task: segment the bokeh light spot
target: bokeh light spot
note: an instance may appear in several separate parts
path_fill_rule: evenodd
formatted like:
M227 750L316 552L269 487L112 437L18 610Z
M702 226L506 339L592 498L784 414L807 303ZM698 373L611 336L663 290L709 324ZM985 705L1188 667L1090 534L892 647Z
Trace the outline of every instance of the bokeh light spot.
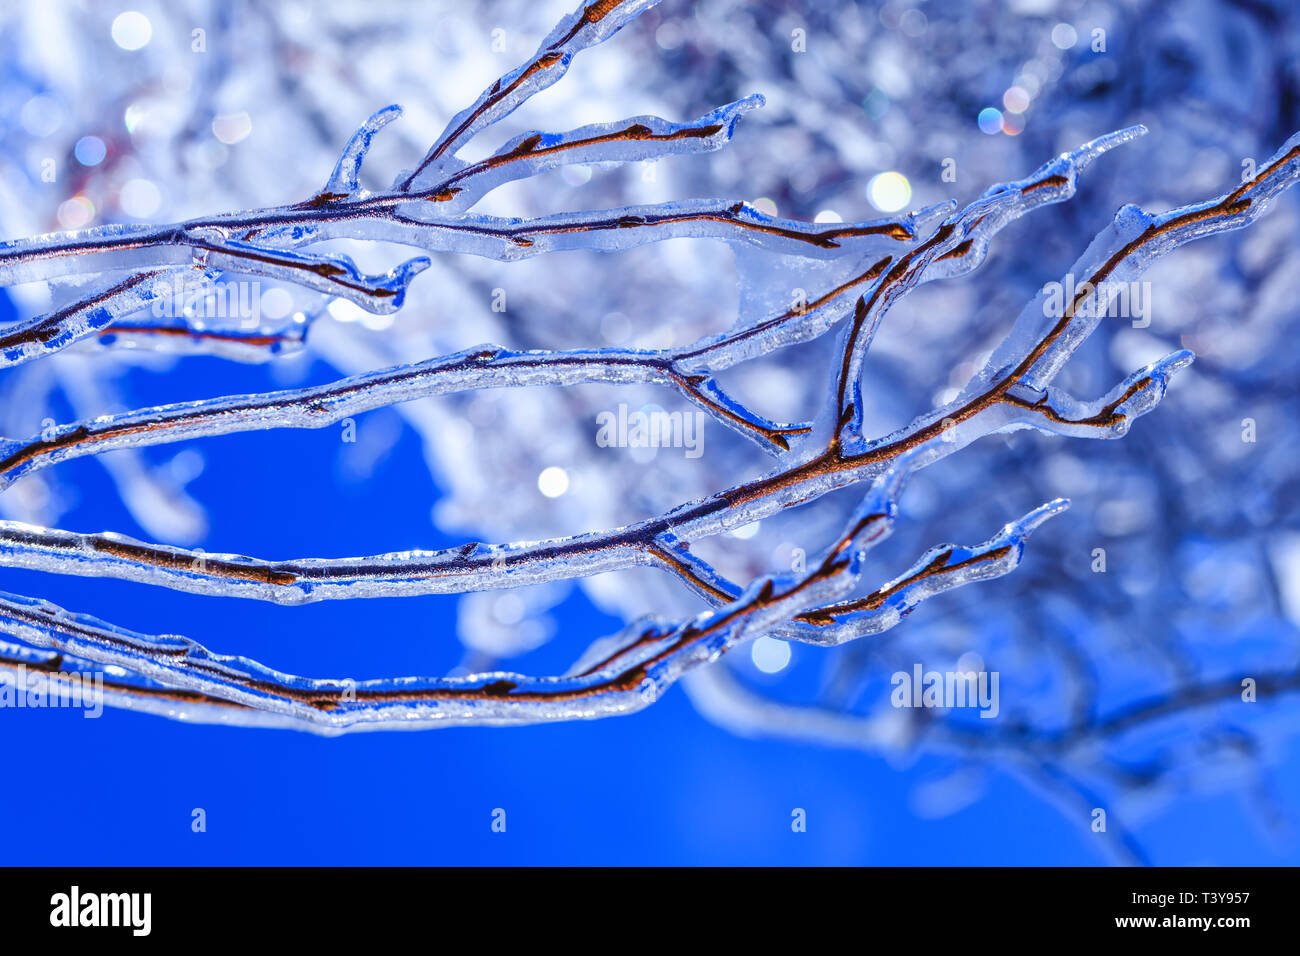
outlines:
M895 212L907 206L911 199L911 186L906 177L895 170L878 174L869 181L867 188L867 199L878 209L885 212Z
M96 166L104 160L107 154L107 147L101 139L95 136L85 136L78 140L74 147L74 155L78 162L84 166L91 167Z
M1055 25L1051 32L1051 39L1053 44L1058 48L1062 50L1067 50L1072 48L1077 42L1077 33L1073 26L1063 22Z
M569 489L569 477L564 469L554 466L546 467L539 475L537 482L539 489L543 495L549 498L556 498L562 496Z
M125 11L115 18L111 26L111 36L116 45L125 50L132 51L141 49L150 42L152 35L152 25L145 15L137 11Z
M751 656L754 664L760 671L770 674L778 673L787 667L791 659L791 650L788 642L765 636L755 639L751 647Z
M990 135L994 135L1002 130L1002 115L1000 111L995 108L989 107L980 111L977 118L978 125L982 132Z

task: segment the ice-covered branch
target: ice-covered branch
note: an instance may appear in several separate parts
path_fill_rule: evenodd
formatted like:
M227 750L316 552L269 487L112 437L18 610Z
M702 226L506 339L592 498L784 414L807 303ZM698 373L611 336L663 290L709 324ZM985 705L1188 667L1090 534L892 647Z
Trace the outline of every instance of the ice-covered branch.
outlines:
M144 680L113 682L115 694L149 698L145 705L156 707L165 687L186 692L172 700L173 707L199 694L197 703L210 708L220 701L289 718L305 728L330 733L395 725L445 725L468 722L509 723L588 718L628 712L646 706L683 675L806 608L841 596L860 574L864 554L887 534L897 511L896 498L910 467L906 457L875 481L843 533L819 563L805 573L767 576L753 582L734 601L680 624L640 621L609 642L625 648L611 659L572 676L539 678L507 673L478 674L462 678L404 678L368 681L307 679L283 674L241 657L217 655L188 639L167 635L153 637L132 632L31 599L0 595L0 630L32 647L52 649Z
M6 328L0 335L0 368L14 366L58 351L77 341L102 331L118 318L135 312L154 300L171 285L172 275L168 270L153 270L136 274L108 288L96 291L50 313Z
M439 176L455 159L455 153L476 134L504 118L537 93L559 81L567 71L576 54L609 38L629 22L657 4L660 0L594 0L558 23L529 62L500 78L471 105L454 117L415 169L398 177L396 187L402 191L409 191Z
M993 186L978 200L945 220L928 239L898 259L883 279L861 301L845 334L834 402L829 411L838 441L851 451L862 445L862 366L878 324L893 303L924 282L966 274L982 264L992 237L1011 221L1040 206L1066 200L1074 195L1078 175L1103 153L1146 133L1145 127L1136 126L1103 136L1046 164L1025 180Z
M977 546L942 545L932 548L905 573L863 596L802 612L787 623L772 629L773 636L816 645L831 646L890 629L926 598L946 590L1009 573L1019 565L1028 536L1046 520L1064 511L1069 502L1060 499L1047 503L1004 527L999 534ZM738 585L722 576L673 535L667 533L658 539L650 552L665 567L711 604L718 605L734 599L741 591Z

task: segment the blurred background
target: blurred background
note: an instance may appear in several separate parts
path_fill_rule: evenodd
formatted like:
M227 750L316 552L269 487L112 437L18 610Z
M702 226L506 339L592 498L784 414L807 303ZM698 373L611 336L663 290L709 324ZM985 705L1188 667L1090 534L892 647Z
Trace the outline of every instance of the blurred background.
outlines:
M0 724L22 769L0 800L11 827L0 851L3 863L376 863L1297 864L1300 760L1296 707L1300 561L1296 474L1300 199L1288 194L1253 228L1187 245L1150 269L1149 326L1105 320L1057 380L1076 396L1097 397L1137 367L1182 346L1198 355L1159 408L1117 442L1072 441L1024 431L986 439L913 478L896 534L867 570L874 586L939 542L979 543L1040 502L1067 495L1074 507L1037 531L1017 572L933 598L890 632L833 650L757 641L635 716L566 725L361 734L328 741L300 733L189 725L127 712L0 711ZM756 91L768 99L721 152L615 167L569 167L495 190L475 210L515 217L698 197L744 199L780 216L825 222L866 220L954 198L963 204L1104 132L1142 122L1151 133L1096 162L1073 199L1011 223L972 276L923 286L890 311L867 362L868 425L884 434L952 397L1043 284L1058 280L1125 202L1154 212L1226 194L1300 128L1300 14L1287 2L850 3L667 0L576 60L568 75L461 152L473 160L527 129L556 131L650 113L681 122ZM406 115L377 137L361 181L377 190L417 163L451 117L536 49L572 0L285 3L4 2L0 4L0 228L4 239L116 222L157 222L302 201L319 191L353 129L376 109L400 102ZM25 478L0 496L3 518L266 557L340 556L563 535L629 523L768 470L761 453L709 423L701 457L597 447L595 414L618 406L682 409L664 389L585 386L467 393L367 413L349 443L335 429L252 433L71 461ZM270 328L318 313L301 348L242 362L157 343L98 339L0 375L0 435L18 439L57 423L155 404L307 385L490 342L514 348L671 347L728 329L750 292L722 242L675 240L617 254L567 251L512 264L439 256L393 317L262 282L260 314ZM3 569L0 586L147 633L178 633L291 673L362 678L500 668L535 674L562 673L592 641L645 612L692 615L701 603L676 581L650 568L514 592L277 606ZM784 567L830 542L854 498L830 497L710 543L703 554L738 579ZM733 370L723 383L775 420L809 417L825 392L833 336ZM954 670L961 661L1001 673L1001 717L892 709L889 676L900 669ZM0 322L47 312L58 293L37 282L0 289ZM1253 703L1206 691L1248 677L1288 682L1293 691ZM372 272L391 267L404 251L377 243L332 243ZM206 810L207 833L191 832L193 809ZM1096 807L1108 810L1107 833L1091 830ZM560 468L564 487L537 478Z

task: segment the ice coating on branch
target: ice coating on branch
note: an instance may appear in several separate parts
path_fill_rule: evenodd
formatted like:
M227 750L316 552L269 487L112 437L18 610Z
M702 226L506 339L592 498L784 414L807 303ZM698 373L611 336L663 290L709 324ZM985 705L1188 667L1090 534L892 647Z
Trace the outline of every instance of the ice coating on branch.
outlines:
M1274 198L1300 179L1300 133L1289 138L1259 170L1254 178L1215 200L1187 205L1154 216L1129 203L1117 212L1111 225L1098 235L1068 273L1073 282L1061 286L1076 290L1076 297L1061 308L1054 308L1052 298L1060 293L1051 287L1044 287L1037 299L1026 306L1012 332L994 354L987 369L994 375L1013 365L1025 342L1041 338L1056 326L1061 329L1022 377L1028 387L1042 389L1052 380L1076 348L1094 329L1107 312L1115 291L1142 274L1154 261L1192 240L1243 227L1254 221L1268 208Z
M1068 500L1058 499L1044 504L1002 528L998 534L979 545L968 547L952 544L934 546L902 574L866 594L805 612L773 628L770 633L782 639L823 646L834 646L891 629L925 599L948 590L1008 574L1020 564L1028 537L1038 526L1069 508ZM672 549L674 559L690 567L689 584L706 600L718 606L726 595L733 599L739 593L736 585L693 556L670 537L664 541L665 549Z
M796 617L792 622L774 630L780 637L821 645L836 645L881 632L893 627L927 598L945 591L1008 574L1019 566L1029 535L1047 520L1065 511L1070 506L1066 499L1056 499L1005 525L997 535L976 546L942 545L930 549L905 572L867 595Z
M215 229L192 230L191 235L202 242L202 252L196 255L197 263L205 266L291 282L344 299L376 314L391 314L401 308L409 282L432 263L424 256L412 258L383 274L367 274L360 271L349 256L336 254L305 254L294 251L276 249L224 236Z
M158 299L161 294L172 287L172 273L159 270L138 274L104 290L90 295L41 317L7 328L0 335L0 367L12 367L56 352L79 340L103 330L119 318L134 313Z
M755 94L714 110L694 121L678 124L653 116L641 116L610 123L593 124L562 133L527 132L514 137L487 159L462 166L439 181L439 213L460 212L503 183L532 177L544 171L566 165L654 160L663 156L717 151L731 141L739 117L764 105L763 96Z
M332 200L347 197L359 190L359 173L374 136L377 132L402 115L402 106L394 104L375 112L358 129L346 146L322 192L322 196Z
M444 157L449 161L464 143L478 132L507 116L535 94L557 82L567 71L574 55L582 50L605 41L630 21L657 4L660 0L594 0L560 22L542 43L537 52L526 64L501 77L472 104L454 117L415 170L398 176L394 188L410 191L429 184L445 171L446 163L438 161Z
M973 272L983 261L992 237L1010 222L1043 205L1064 201L1074 195L1078 175L1103 153L1145 134L1145 127L1137 126L1104 135L1047 163L1025 179L993 186L972 204L942 220L930 239L902 258L868 290L864 290L852 322L844 333L843 347L847 360L841 365L839 385L823 413L822 436L833 431L848 449L858 449L865 443L860 429L864 407L862 391L862 366L877 327L892 303L922 283Z
M144 321L133 319L117 322L98 331L90 340L94 345L106 350L121 349L148 351L152 353L184 355L206 355L243 363L265 363L300 351L305 347L309 320L303 315L269 329L217 328L199 328L185 318Z
M0 281L7 285L44 281L62 276L85 273L88 261L101 270L133 268L148 261L138 249L155 243L164 237L157 227L146 225L107 225L0 242ZM182 250L172 254L171 261L178 262L188 260L188 254Z

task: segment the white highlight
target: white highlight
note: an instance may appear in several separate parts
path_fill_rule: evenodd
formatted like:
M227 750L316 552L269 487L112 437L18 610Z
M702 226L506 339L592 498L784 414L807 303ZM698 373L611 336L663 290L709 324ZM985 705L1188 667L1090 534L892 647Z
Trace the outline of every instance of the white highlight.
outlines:
M569 487L569 477L564 469L554 466L546 467L539 475L537 485L542 494L549 498L556 498L565 494Z
M894 170L875 175L868 183L867 194L869 201L878 209L885 212L895 212L907 206L911 199L911 187L906 177Z
M111 26L111 36L116 45L125 50L132 51L141 49L150 42L152 35L152 25L145 15L137 11L125 11L116 17Z
M792 653L788 642L764 636L756 639L752 645L751 654L754 665L761 671L768 674L778 673L787 667L791 659Z

